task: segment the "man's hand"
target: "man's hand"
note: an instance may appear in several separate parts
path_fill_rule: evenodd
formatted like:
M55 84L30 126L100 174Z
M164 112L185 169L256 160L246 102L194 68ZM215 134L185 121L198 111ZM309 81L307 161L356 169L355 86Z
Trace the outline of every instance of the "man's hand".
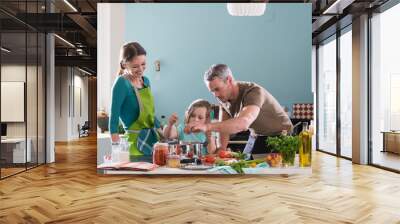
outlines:
M202 132L206 133L205 132L209 131L208 125L203 123L197 122L193 122L191 123L186 125L185 130L184 128L185 133L188 133L193 132L195 133Z
M250 126L256 119L260 111L259 107L254 105L251 105L243 107L241 111L237 117L228 119L220 122L216 122L211 124L208 124L206 131L213 131L218 132L225 135L234 134L239 132L248 130Z

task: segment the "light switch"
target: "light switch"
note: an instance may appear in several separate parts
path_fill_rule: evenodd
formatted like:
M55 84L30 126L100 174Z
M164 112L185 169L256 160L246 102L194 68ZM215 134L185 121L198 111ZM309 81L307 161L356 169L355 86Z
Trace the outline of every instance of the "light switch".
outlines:
M160 60L156 60L154 63L155 65L155 69L158 73L160 70Z

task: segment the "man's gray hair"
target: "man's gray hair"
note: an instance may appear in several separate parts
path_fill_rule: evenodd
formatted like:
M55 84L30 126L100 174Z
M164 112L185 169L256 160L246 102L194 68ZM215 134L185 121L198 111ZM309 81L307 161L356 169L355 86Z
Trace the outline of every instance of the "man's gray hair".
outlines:
M204 81L211 81L216 78L220 78L221 80L226 81L227 78L230 74L232 77L232 73L229 67L225 64L213 64L204 74Z

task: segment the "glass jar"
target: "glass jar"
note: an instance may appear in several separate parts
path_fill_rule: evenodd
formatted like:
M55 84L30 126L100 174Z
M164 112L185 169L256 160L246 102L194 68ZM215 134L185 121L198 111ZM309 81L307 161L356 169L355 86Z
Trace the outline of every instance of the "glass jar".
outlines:
M169 155L167 159L167 167L172 168L180 168L180 156L175 154L171 155Z
M170 144L168 145L169 149L169 154L179 154L178 145L179 144Z
M153 147L153 163L160 166L165 166L167 161L167 157L169 153L168 146L168 144L166 143L155 143Z
M118 142L112 142L112 151L111 158L113 163L116 163L121 162L120 159L120 154L121 150L120 143Z
M120 162L130 162L130 155L129 151L130 145L126 136L122 136L120 142L120 152L119 157Z

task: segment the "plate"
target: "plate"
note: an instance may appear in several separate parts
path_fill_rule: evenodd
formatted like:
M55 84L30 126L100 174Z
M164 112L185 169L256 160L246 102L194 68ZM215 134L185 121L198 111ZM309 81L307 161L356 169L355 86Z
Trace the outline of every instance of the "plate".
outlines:
M213 166L203 165L184 165L186 166L182 166L181 169L190 170L206 170L212 168L213 168Z

